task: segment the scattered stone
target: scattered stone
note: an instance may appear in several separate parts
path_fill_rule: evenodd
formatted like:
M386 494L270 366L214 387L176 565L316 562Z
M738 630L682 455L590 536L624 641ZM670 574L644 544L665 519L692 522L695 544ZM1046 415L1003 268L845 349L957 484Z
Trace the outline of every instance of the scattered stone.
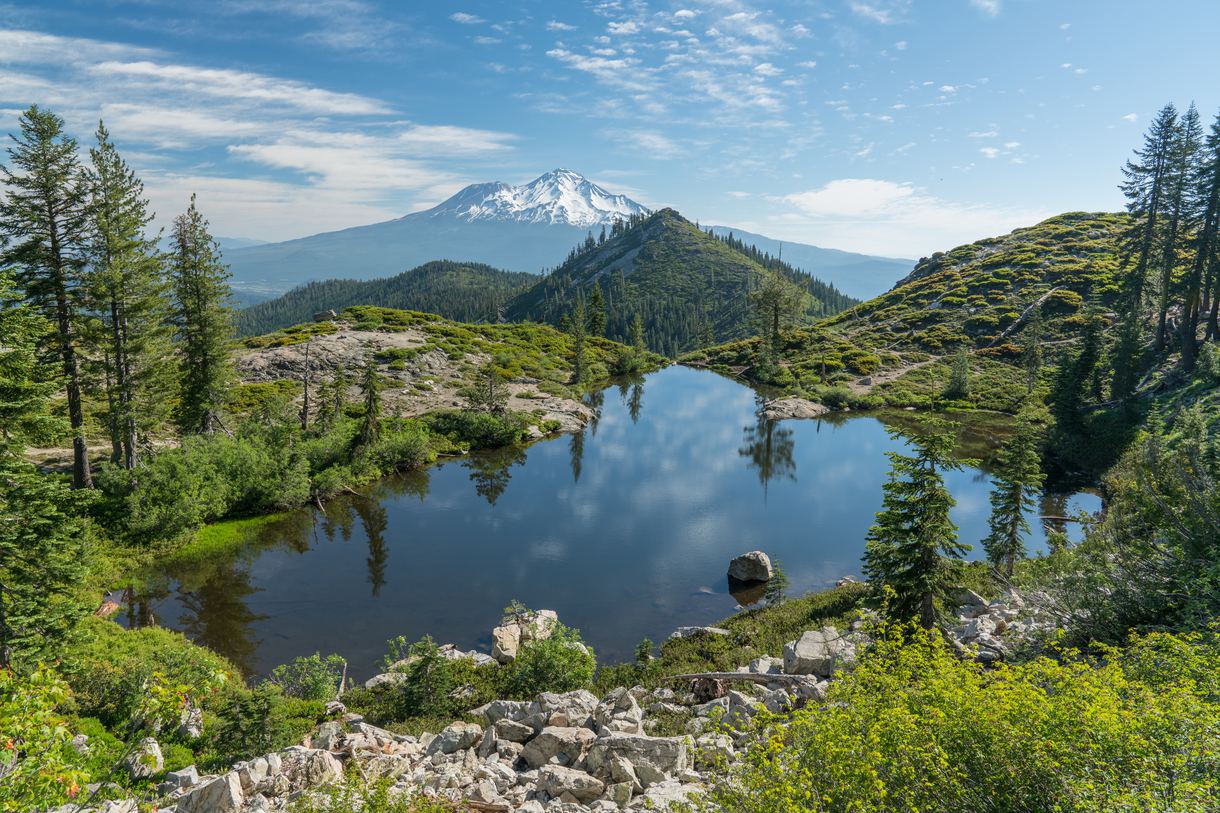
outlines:
M375 675L364 682L365 689L374 689L380 686L387 685L399 685L411 679L406 673L400 672L389 672Z
M125 763L128 772L133 779L148 779L164 770L164 760L162 752L156 739L149 737L143 739L136 750L127 757Z
M731 634L729 630L723 628L708 626L682 626L674 630L669 637L670 640L681 639L704 636L728 636Z
M237 772L229 772L179 798L176 803L177 813L236 813L244 806L245 797Z
M803 419L817 418L830 412L830 408L820 403L794 396L786 397L766 402L762 415L768 420Z
M772 578L773 574L772 564L768 555L762 551L754 550L736 557L729 563L728 576L742 582L766 581Z
M575 764L584 754L597 737L593 731L582 727L546 727L526 745L521 756L531 768L538 768L554 761L564 765Z
M547 765L539 770L537 787L539 791L546 793L553 798L563 798L565 794L569 794L578 802L589 802L603 795L605 791L605 783L585 772L556 765Z
M789 642L784 648L784 673L792 675L809 675L830 676L843 663L854 658L854 647L833 627L825 627L820 630L806 631L797 641Z
M483 729L473 723L455 722L450 725L440 732L427 747L426 754L433 754L438 753L445 754L451 754L457 751L470 748L483 736Z
M505 664L515 660L519 647L525 642L548 639L558 622L558 617L554 610L523 611L506 615L502 619L500 626L493 629L492 634L493 641L492 658L501 664Z

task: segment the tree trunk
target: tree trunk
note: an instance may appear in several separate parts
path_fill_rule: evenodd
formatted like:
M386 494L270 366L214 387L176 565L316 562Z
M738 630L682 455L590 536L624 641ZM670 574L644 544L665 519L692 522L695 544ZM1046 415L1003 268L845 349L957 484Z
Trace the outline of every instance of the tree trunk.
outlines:
M48 220L51 225L50 234L51 261L55 288L57 337L59 341L65 377L70 426L73 433L73 488L92 488L93 484L84 427L83 407L80 382L79 363L75 352L70 309L58 231L52 206L48 203L47 209Z

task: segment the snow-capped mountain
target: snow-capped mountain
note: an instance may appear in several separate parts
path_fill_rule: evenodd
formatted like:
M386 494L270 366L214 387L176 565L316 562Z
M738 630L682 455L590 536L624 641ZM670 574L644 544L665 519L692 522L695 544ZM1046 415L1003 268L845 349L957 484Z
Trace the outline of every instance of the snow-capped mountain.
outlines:
M224 250L233 275L233 286L243 305L267 299L312 280L343 278L364 280L394 275L437 259L483 263L509 271L541 273L560 265L573 247L603 225L649 211L625 195L611 193L574 171L557 168L520 187L498 182L469 185L435 207L388 221L281 242ZM910 269L910 262L826 250L785 242L783 256L805 270L855 296L866 297L881 293ZM768 238L732 230L774 254L780 244Z
M555 169L524 185L516 186L495 182L469 185L433 209L407 217L417 217L421 214L433 218L453 217L465 221L495 221L587 227L611 223L616 219L626 219L635 214L647 214L648 209L626 196L613 194L576 172L565 169Z

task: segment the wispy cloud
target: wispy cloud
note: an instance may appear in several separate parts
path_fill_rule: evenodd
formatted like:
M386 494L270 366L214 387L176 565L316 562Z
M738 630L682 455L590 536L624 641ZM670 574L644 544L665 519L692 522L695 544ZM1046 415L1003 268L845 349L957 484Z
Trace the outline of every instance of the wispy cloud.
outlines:
M993 17L998 15L1002 9L1002 0L970 0L970 5L987 15Z
M850 10L858 17L883 25L890 25L905 21L911 5L910 0L850 0L849 5Z

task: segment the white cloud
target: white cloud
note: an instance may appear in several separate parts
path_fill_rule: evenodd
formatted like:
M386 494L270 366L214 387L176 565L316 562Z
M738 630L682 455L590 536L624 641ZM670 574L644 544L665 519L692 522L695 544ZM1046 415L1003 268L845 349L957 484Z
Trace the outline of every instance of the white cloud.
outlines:
M968 134L968 137L973 138L993 138L998 136L998 130L993 129L982 131L973 131Z
M848 5L852 12L858 16L883 25L894 24L903 21L910 6L910 0L867 0L850 0Z
M485 23L486 20L476 15L465 12L456 12L450 15L451 20L460 24L467 25L476 25Z
M633 20L617 22L611 21L607 26L607 31L611 34L623 36L637 34L641 30L639 24Z
M763 76L773 77L783 74L783 70L773 65L773 64L764 62L757 65L753 68L754 72Z
M895 48L900 51L904 51L907 49L908 45L907 41L903 40L904 41L899 41L895 43Z
M979 149L979 152L985 157L989 159L995 159L1000 153L1000 149L993 147L984 147Z
M679 20L687 20L692 19L698 15L697 11L690 9L678 9L673 16Z
M69 64L76 65L100 60L153 58L162 55L158 50L84 38L64 37L32 31L7 29L0 31L0 64L55 65Z
M1002 4L1001 0L970 0L970 4L984 13L990 16L996 16L1000 13Z
M549 31L572 31L576 29L576 26L555 20L547 21L546 28Z
M630 146L637 157L656 159L664 159L676 157L683 153L682 147L666 135L655 131L645 130L614 130L607 134L615 141L624 146Z
M794 240L875 254L916 257L1038 222L1051 214L1036 210L1003 208L947 201L909 184L877 179L838 179L806 192L789 195L782 198L793 209L758 227Z
M1021 143L1017 141L1010 141L1003 144L1004 148L1010 150L1014 150L1020 147Z
M1129 122L1135 122L1138 118L1138 113L1132 112L1121 116L1122 120Z
M284 105L311 113L332 115L381 114L390 112L389 108L380 101L355 94L334 92L297 82L249 72L140 61L134 62L105 61L89 69L93 72L106 77L121 77L143 85L146 90L161 90L176 97L186 93Z

